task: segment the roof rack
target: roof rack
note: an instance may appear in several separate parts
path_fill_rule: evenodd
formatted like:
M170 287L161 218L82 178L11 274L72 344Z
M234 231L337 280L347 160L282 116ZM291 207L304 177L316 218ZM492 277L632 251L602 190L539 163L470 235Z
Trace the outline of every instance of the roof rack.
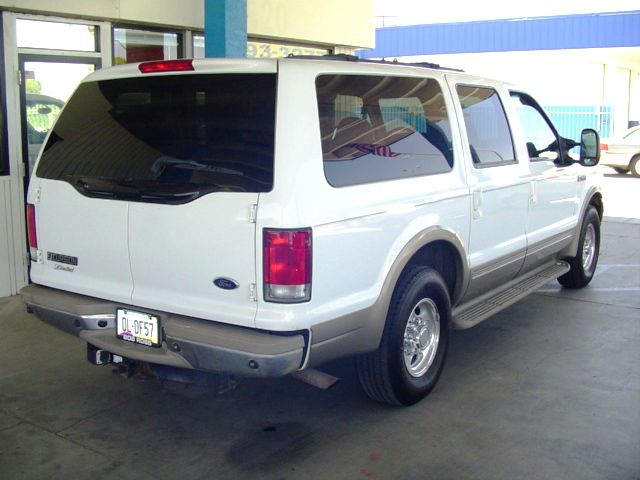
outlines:
M378 60L366 59L360 58L354 55L344 54L328 54L320 56L306 55L299 55L289 54L287 58L318 60L328 60L352 62L357 62L378 64L410 66L434 69L439 69L458 72L463 72L462 69L448 67L444 67L436 63L424 62L414 62L410 63L400 62L396 59L389 61L385 59Z

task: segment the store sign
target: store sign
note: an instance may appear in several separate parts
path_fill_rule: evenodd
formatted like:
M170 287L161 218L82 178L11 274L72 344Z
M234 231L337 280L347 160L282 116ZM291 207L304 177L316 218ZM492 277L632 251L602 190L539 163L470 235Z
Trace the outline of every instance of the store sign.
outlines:
M319 56L329 54L332 52L328 49L322 49L305 46L288 45L284 44L269 43L256 41L249 41L247 44L247 57L252 58L273 58L286 57L290 55L298 56L301 55L314 55Z

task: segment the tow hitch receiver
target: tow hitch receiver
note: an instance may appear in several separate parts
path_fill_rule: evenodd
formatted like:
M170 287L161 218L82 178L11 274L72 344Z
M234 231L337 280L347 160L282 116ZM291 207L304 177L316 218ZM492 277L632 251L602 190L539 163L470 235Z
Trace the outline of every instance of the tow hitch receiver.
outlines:
M115 355L110 352L98 348L91 344L87 343L87 360L91 363L95 365L105 365L122 363L123 359L121 356Z

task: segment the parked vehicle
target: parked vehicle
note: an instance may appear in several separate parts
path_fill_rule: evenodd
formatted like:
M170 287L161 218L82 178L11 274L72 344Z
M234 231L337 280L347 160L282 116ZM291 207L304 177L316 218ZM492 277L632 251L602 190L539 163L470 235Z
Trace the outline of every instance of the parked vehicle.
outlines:
M640 125L627 130L621 138L613 138L603 139L601 143L602 159L601 164L613 167L619 173L624 173L631 172L632 176L640 177Z
M578 143L560 137L539 104L528 94L508 84L431 65L403 65L338 56L328 58L182 60L121 66L92 73L69 100L47 141L30 185L27 206L32 282L21 294L29 309L41 319L86 341L93 363L150 364L153 371L174 372L176 377L189 371L219 372L239 377L275 377L295 373L308 379L317 367L332 359L355 356L359 381L371 399L410 406L433 390L445 363L451 328L470 328L553 279L570 288L584 288L594 276L598 258L603 202L599 184L597 132L583 130L579 162L567 154Z

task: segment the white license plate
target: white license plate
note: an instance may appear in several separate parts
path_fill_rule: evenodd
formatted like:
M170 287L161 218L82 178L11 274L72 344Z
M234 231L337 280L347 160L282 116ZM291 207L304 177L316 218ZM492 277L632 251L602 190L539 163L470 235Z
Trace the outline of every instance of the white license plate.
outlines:
M116 317L117 321L117 327L116 331L117 337L123 340L151 347L161 347L160 325L158 317L153 315L121 308L118 308Z

